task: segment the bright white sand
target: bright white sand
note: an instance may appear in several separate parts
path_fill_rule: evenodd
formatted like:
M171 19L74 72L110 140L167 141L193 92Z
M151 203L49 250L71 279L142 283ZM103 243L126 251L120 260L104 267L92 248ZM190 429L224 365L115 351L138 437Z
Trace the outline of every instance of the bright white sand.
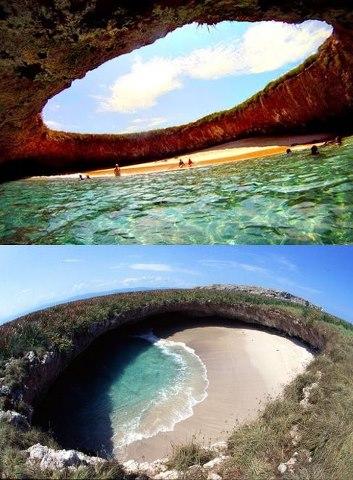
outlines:
M162 160L143 163L125 167L121 167L121 176L161 172L166 171L181 171L189 169L187 164L189 157L193 163L192 168L202 167L234 162L253 158L270 156L284 153L289 146L293 151L299 150L308 149L314 144L320 146L325 141L333 137L332 135L321 133L313 135L276 136L268 137L255 137L227 143L218 146L188 154ZM89 171L84 173L96 177L105 177L114 176L113 168ZM182 168L179 168L179 159L182 159L186 165Z
M205 444L226 439L229 433L237 423L241 424L256 417L260 409L270 400L281 394L285 385L291 382L299 373L303 372L314 356L303 346L287 338L271 333L242 326L237 327L219 326L194 326L169 334L159 330L158 335L176 341L183 342L194 349L206 366L209 383L208 395L205 400L194 407L193 416L176 424L172 432L162 432L151 438L134 442L116 454L119 458L151 461L168 455L172 444L188 441L194 436Z

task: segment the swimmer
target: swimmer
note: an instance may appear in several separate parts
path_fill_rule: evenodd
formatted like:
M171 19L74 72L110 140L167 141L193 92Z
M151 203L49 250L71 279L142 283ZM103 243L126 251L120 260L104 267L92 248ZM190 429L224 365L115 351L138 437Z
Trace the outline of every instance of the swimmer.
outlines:
M119 164L116 164L114 170L114 174L116 177L121 176L121 170Z
M317 154L318 156L320 152L319 151L318 147L315 145L314 144L311 148L311 155L316 156Z

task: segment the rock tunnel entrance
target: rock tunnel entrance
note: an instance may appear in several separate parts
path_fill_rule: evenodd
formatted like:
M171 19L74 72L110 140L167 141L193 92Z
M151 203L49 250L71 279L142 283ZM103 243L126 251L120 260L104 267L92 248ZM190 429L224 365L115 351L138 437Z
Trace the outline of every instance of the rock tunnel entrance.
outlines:
M43 121L48 128L68 132L117 134L147 131L188 124L195 121L201 121L207 115L217 116L227 109L232 109L259 92L267 85L300 65L318 50L332 33L332 28L324 22L308 21L298 24L287 24L280 22L231 22L227 21L211 26L191 24L179 28L153 43L107 62L90 72L82 79L75 81L70 87L49 100L43 111Z
M238 422L242 423L256 417L260 405L277 396L287 384L309 364L314 356L302 343L291 340L278 332L258 325L250 326L237 320L230 320L222 316L206 316L197 312L175 312L153 315L130 326L123 326L101 336L76 358L58 378L35 411L34 423L52 431L55 437L64 448L72 448L106 457L116 456L120 460L135 458L152 461L168 454L171 443L186 441L190 436L201 431L205 442L224 439L226 423L230 429Z
M0 33L3 47L0 62L0 122L2 126L0 136L2 179L36 173L65 172L83 168L109 166L118 151L120 163L126 164L160 158L213 145L233 139L261 133L287 132L300 129L313 130L320 126L342 130L347 129L353 108L352 10L348 2L328 1L321 5L314 1L302 2L265 1L259 0L229 2L224 0L195 2L191 0L148 2L138 5L123 1L118 2L92 1L45 4L33 0L25 4L18 2L5 6L1 14ZM310 19L322 20L333 26L333 33L312 62L294 75L279 81L234 112L191 124L186 128L172 127L162 132L114 136L65 134L48 130L39 117L47 100L69 86L73 81L106 61L150 43L183 25L194 22L211 25L226 20L256 21L273 20L292 23L297 23Z

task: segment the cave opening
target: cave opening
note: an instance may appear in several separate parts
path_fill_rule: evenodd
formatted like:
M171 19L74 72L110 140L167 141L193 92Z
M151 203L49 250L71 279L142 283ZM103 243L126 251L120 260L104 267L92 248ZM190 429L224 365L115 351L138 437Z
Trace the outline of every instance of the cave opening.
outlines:
M32 9L32 3L4 12L2 28L4 43L2 61L4 68L0 80L5 94L1 112L2 128L0 136L2 179L21 178L30 175L48 173L67 173L94 167L109 168L116 159L122 166L168 158L245 138L263 135L329 132L338 135L351 134L352 95L352 23L351 8L329 1L324 4L306 5L288 2L241 1L231 2L221 0L217 2L148 2L142 6L133 6L126 2L102 7L102 2L81 2L79 9L56 5L49 7L44 17L41 10ZM268 85L255 96L233 108L222 110L223 105L214 104L212 108L184 119L159 115L129 117L133 122L118 125L111 111L111 116L102 113L90 117L86 101L71 102L75 111L64 112L63 104L54 104L57 95L65 95L77 79L88 79L93 70L114 58L121 59L135 50L171 35L195 22L201 25L220 25L227 21L268 22L285 22L294 28L314 20L323 21L332 34L315 54L297 68ZM187 112L198 95L189 95L191 101L177 102L178 111ZM107 101L97 82L88 94ZM279 57L272 35L268 35L273 59ZM75 114L81 114L89 124L84 128L75 122ZM161 96L162 101L184 89L178 88ZM178 87L185 81L183 76L171 78ZM211 105L210 89L206 89L205 97ZM56 111L55 116L49 115L49 105ZM140 74L140 84L146 83L146 77ZM223 57L216 52L216 64ZM84 132L113 134L103 135L85 134ZM222 95L223 89L218 84L218 93ZM129 131L129 135L115 134ZM206 114L220 110L219 114ZM170 49L168 56L174 58Z
M232 426L257 416L260 396L265 402L281 393L284 384L288 383L309 364L313 357L312 352L301 342L289 338L275 330L220 316L206 315L198 311L186 313L178 311L152 316L101 335L65 369L36 407L33 423L51 432L62 447L109 458L113 456L121 460L136 458L152 461L168 453L172 443L185 441L190 435L201 431L205 442L222 440L226 423ZM212 408L216 401L217 411Z
M194 23L185 25L150 44L111 60L90 71L81 79L74 81L71 86L51 98L46 104L42 114L45 125L51 129L69 132L108 134L135 133L187 124L235 107L262 90L265 86L298 67L309 57L313 55L332 33L332 28L324 21L308 20L299 24L289 24L275 21L253 22L224 21L211 26Z

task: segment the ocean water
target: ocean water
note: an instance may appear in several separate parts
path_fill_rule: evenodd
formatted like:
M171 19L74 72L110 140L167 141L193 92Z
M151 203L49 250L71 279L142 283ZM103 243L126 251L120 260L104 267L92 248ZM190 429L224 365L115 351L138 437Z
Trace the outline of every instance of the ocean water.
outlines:
M353 136L345 140L342 147L325 147L319 157L312 157L306 152L296 152L292 156L280 155L270 158L256 159L218 166L139 176L106 179L102 178L81 182L72 178L40 178L17 181L0 185L0 243L11 244L148 244L312 244L353 243Z
M176 423L192 415L194 405L206 399L208 383L206 368L195 352L184 344L155 337L151 331L140 336L131 336L123 338L114 332L104 337L90 348L77 360L70 367L54 386L35 416L35 423L52 430L58 441L66 448L78 448L85 451L110 456L119 454L119 449L137 440L151 437L162 431L171 431Z

